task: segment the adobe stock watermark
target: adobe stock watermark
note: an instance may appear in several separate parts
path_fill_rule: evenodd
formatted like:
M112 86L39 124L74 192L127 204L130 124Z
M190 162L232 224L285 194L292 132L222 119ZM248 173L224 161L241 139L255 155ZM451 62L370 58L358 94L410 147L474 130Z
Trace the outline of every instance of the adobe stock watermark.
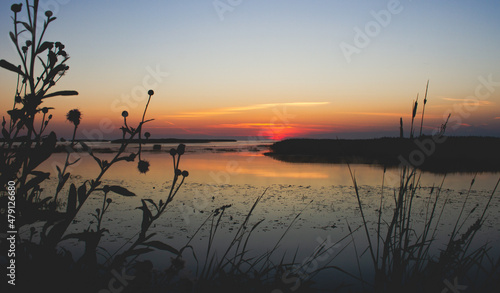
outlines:
M221 21L224 21L225 17L223 16L228 12L233 12L237 6L241 5L244 1L245 0L216 0L212 2L214 8L218 16Z
M157 64L156 67L146 66L145 69L147 73L142 79L142 83L132 87L128 94L122 94L120 98L113 100L110 106L111 113L116 113L117 115L123 111L129 111L138 107L142 102L146 101L148 97L147 93L150 89L154 90L167 79L170 74L160 68L160 64ZM118 128L110 118L101 118L98 123L98 127L93 129L82 129L81 132L84 140L102 140ZM70 152L70 159L75 163L65 169L69 172L80 164L81 153L85 154L88 152L76 152L67 146L67 151ZM52 163L52 168L54 172L57 172L57 166L64 166L64 162L56 162L58 161Z
M448 279L445 279L443 282L446 287L440 292L443 293L449 293L447 292L455 293L459 293L462 291L466 290L468 287L468 286L458 284L458 277L455 277L452 284Z
M52 16L55 17L59 14L61 6L68 4L71 0L40 0L39 3L39 10L43 12L51 10ZM46 18L40 16L37 20L36 27L37 31L41 31L43 29ZM18 36L19 44L23 44L30 39L27 34L21 34ZM20 20L25 22L29 22L26 14ZM16 45L12 42L13 49L17 51ZM25 9L27 7L22 7Z
M383 29L390 25L394 16L400 14L404 9L399 0L390 0L387 4L386 8L379 11L371 11L372 20L368 21L362 28L356 25L353 29L355 34L351 43L344 41L340 43L340 48L347 63L351 63L353 54L359 54L371 43L372 39L380 35Z
M102 289L97 292L99 293L117 293L121 292L129 285L129 281L133 281L136 277L135 276L127 275L126 269L124 267L121 272L122 273L118 273L114 268L111 272L111 273L113 277L109 280L107 289Z
M292 286L287 288L291 292L297 291L300 287L303 281L306 281L310 275L319 269L321 264L327 262L330 258L334 257L334 251L342 246L339 242L333 243L329 234L326 239L319 237L315 238L318 244L311 256L304 258L300 265L295 265L290 269L286 270L281 277L281 282L285 285ZM279 289L275 289L270 292L273 293L283 293L283 290Z
M490 73L487 77L481 76L477 76L478 83L474 90L474 95L468 96L459 103L455 103L443 113L443 119L449 128L453 130L459 129L466 118L470 117L471 113L477 111L481 103L490 99L500 85L500 81L495 81ZM415 147L409 154L408 157L398 156L400 167L405 166L416 168L422 166L427 158L433 155L439 145L445 142L447 138L441 130L434 130L432 137L418 138L414 139ZM388 184L394 184L400 181L399 176L393 172L387 172L386 176Z

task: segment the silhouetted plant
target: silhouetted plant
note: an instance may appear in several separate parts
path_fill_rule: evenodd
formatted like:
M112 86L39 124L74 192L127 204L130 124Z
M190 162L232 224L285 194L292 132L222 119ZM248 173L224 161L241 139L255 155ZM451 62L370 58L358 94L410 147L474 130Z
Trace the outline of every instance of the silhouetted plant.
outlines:
M448 201L446 197L440 211L437 204L440 199L444 178L440 186L432 189L427 204L423 226L419 226L413 219L416 212L413 208L420 182L420 178L415 168L405 167L401 168L400 185L394 195L394 210L387 220L382 219L382 212L384 199L383 182L375 236L370 234L371 226L365 213L356 179L349 166L368 245L367 250L370 256L374 274L372 288L373 292L428 292L441 290L443 286L443 280L450 277L464 277L475 267L479 270L489 272L482 265L482 260L489 257L485 246L470 252L469 247L476 233L484 222L486 212L499 185L500 179L494 188L485 206L481 215L464 233L460 232L470 215L475 211L476 207L471 210L464 220L462 216L475 179L472 180L470 187L446 246L437 258L430 251L437 239L438 227Z
M427 82L425 95L423 104L424 104L423 106L421 122L420 128L420 132L419 136L421 137L422 136L423 126L425 110L425 107L427 102L427 98L429 83L429 79Z
M411 125L410 128L410 139L412 139L414 135L414 120L416 116L418 107L418 95L417 93L417 97L413 104L412 109Z
M8 110L9 120L3 118L2 127L3 139L0 156L0 178L4 191L8 181L16 181L18 214L16 220L17 228L40 220L45 222L41 231L31 227L29 240L20 240L18 261L25 263L24 269L31 272L29 278L35 278L44 284L51 282L48 273L56 275L57 281L51 285L60 285L59 289L71 283L83 285L85 277L95 277L98 272L97 249L101 238L107 230L103 227L103 218L113 201L108 195L111 192L126 196L136 196L124 187L106 185L101 188L103 175L118 161L134 161L136 157L141 155L141 147L137 153L124 154L128 146L137 134L140 138L143 125L152 120L145 120L146 112L153 94L152 90L148 91L149 98L140 123L136 128L128 127L126 119L129 113L123 110L124 125L122 129L124 139L111 161L101 159L82 141L76 142L76 134L82 118L81 112L76 108L68 112L66 118L73 126L73 134L70 143L65 147L66 159L62 169L57 165L58 179L54 197L42 197L42 183L49 178L50 173L37 171L38 166L49 158L55 152L57 138L55 132L44 133L53 117L49 112L54 108L39 106L49 97L77 95L77 91L64 91L48 92L66 72L70 68L65 64L69 57L62 43L42 41L49 24L56 19L50 11L45 12L45 19L41 28L37 27L39 15L39 1L35 0L32 4L27 0L25 6L28 22L20 21L18 15L23 9L23 4L12 4L14 31L9 34L19 54L21 65L17 66L5 60L0 60L0 66L17 74L18 78L12 110ZM70 177L67 167L75 164L79 159L69 162L70 154L78 151L77 144L81 146L82 150L95 160L101 170L94 179L84 181L80 186L71 183L66 198L61 200L66 203L66 211L61 211L58 199ZM174 158L174 182L170 193L165 202L160 201L156 214L150 218L145 217L138 239L133 246L142 245L161 247L159 241L146 244L146 233L151 223L160 216L171 201L188 175L187 171L178 170L180 157L184 152L185 145L180 145ZM96 226L91 225L81 233L64 234L92 192L103 192L102 207L95 210ZM55 248L60 241L73 238L85 242L85 251L74 267L70 252L58 253ZM144 171L148 169L149 163L144 160L139 160L139 168ZM43 114L39 127L35 125L35 118L38 113ZM40 234L40 243L32 243L35 234ZM25 289L42 283L24 283ZM41 270L40 265L49 266L49 270ZM143 201L145 216L147 207ZM80 278L78 272L86 272ZM179 176L183 179L177 185ZM2 208L2 217L6 216ZM41 72L37 77L34 72Z
M17 74L17 82L12 109L7 112L9 116L8 122L3 118L2 129L3 141L0 152L0 179L3 189L9 180L15 181L17 188L17 203L20 211L17 218L17 224L22 225L47 216L57 216L44 211L52 197L41 198L42 189L39 184L48 178L49 173L34 170L51 155L55 148L57 137L53 131L46 135L45 131L52 117L49 112L53 107L40 107L45 99L57 96L66 96L77 95L77 91L67 90L48 93L56 84L69 68L66 63L69 58L62 43L56 42L42 41L50 23L56 19L50 11L46 11L43 25L39 28L39 0L31 4L26 0L24 10L27 16L27 21L21 21L19 15L23 10L23 4L13 4L11 8L13 14L14 31L9 33L10 37L18 53L20 60L20 65L15 65L5 60L0 60L0 66ZM43 114L39 127L35 125L36 117L39 112Z

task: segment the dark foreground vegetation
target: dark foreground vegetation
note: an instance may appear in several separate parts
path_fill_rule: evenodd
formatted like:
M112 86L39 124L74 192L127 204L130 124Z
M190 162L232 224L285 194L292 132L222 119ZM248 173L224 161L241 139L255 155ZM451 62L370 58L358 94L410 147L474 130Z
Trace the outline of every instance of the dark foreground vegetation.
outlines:
M349 163L376 164L384 166L398 166L402 165L413 166L422 170L441 173L456 172L473 172L500 171L500 138L488 137L463 137L443 136L439 138L428 136L422 136L414 139L401 138L355 139L290 139L274 143L271 147L272 152L265 154L276 159L289 162Z
M70 110L66 117L73 129L73 136L68 147L66 159L52 173L40 170L39 166L50 158L56 150L57 134L49 131L52 108L41 104L51 97L77 95L76 91L53 91L53 87L69 68L66 64L68 56L62 43L41 41L47 28L55 19L51 11L39 12L39 0L26 0L25 4L12 4L14 30L9 36L18 50L21 66L1 59L0 66L18 75L12 110L8 110L2 124L3 141L0 150L0 234L0 256L2 292L212 292L427 292L496 292L500 278L500 262L491 253L487 242L474 249L474 236L483 226L498 185L494 186L484 205L472 208L467 205L470 189L465 198L453 229L446 237L446 245L437 253L433 253L439 234L439 223L447 205L440 200L442 186L434 188L426 199L416 196L420 178L416 168L401 166L399 188L384 194L383 181L379 207L373 216L373 208L365 206L355 176L351 174L362 222L359 227L350 227L343 238L322 244L304 261L297 260L297 252L277 255L278 248L288 231L300 217L302 212L297 213L275 243L269 243L269 249L258 255L251 255L249 243L263 220L252 220L251 216L265 195L258 195L223 249L215 251L214 244L223 223L229 220L225 211L232 206L225 205L208 212L204 222L182 247L172 247L164 236L150 230L160 218L168 217L168 210L190 172L180 169L180 159L185 156L186 146L181 144L164 154L172 158L172 167L166 175L171 178L171 186L157 200L137 198L137 208L132 212L140 214L140 225L133 227L135 234L131 239L123 240L116 251L106 251L102 246L102 237L115 228L108 220L108 210L117 208L114 198L121 195L133 199L138 196L126 186L105 184L106 174L115 170L117 162L128 162L130 172L148 173L150 164L142 150L143 138L149 139L145 128L147 109L155 92L150 89L141 122L135 128L127 124L128 112L123 111L123 136L119 148L111 159L103 159L84 143L75 139L82 115L77 109ZM99 170L92 179L71 178L71 167L81 158L72 156L77 145L98 164ZM353 261L358 264L359 273L346 271L341 264L334 264L335 254L326 260L325 254L345 239L352 239L338 251L354 250ZM316 288L313 280L319 272L329 274L332 270L347 275L351 283L335 288ZM72 231L70 227L86 209L94 219L83 231ZM164 255L167 268L161 271L155 270L148 256L153 250ZM195 255L195 277L187 278L179 273L186 265L186 254ZM415 222L413 204L417 200L426 200L425 222ZM203 229L208 235L208 243L201 250L206 253L196 255L197 236ZM70 252L63 246L66 240L79 241L85 248L80 254ZM363 256L370 259L371 277L362 277L359 259ZM310 148L321 145L314 142L304 149L309 154L331 151L330 146L310 152ZM325 264L303 274L304 269L321 258ZM355 243L359 233L368 241L368 247L361 247ZM50 188L47 178L56 177L56 185ZM98 205L93 207L89 198L97 199ZM383 150L387 145L382 144L373 149ZM383 154L371 153L372 159ZM138 148L128 148L132 144L138 144ZM338 153L346 148L337 146ZM381 212L389 205L388 213Z

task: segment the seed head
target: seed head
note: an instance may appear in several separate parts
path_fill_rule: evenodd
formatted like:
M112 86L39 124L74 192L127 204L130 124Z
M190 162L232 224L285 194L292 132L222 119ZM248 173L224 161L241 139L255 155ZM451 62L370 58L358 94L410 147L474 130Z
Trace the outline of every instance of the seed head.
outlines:
M150 163L149 162L144 160L140 160L137 167L139 171L139 172L144 174L148 172L149 170Z
M73 109L68 112L66 116L67 120L72 123L76 126L77 126L80 124L81 116L81 112L77 109Z
M128 117L129 113L128 115L128 111L123 111L121 115L123 115L121 116L125 118Z
M21 11L22 7L22 3L18 4L14 4L11 6L11 10L15 13L17 13Z
M150 89L148 92L148 95L152 96L153 94L154 96L154 91Z
M177 148L177 152L179 155L183 155L185 151L185 147L187 147L183 144L179 144L179 146Z
M45 12L45 16L49 17L48 18L52 17L53 14L52 11L49 10Z

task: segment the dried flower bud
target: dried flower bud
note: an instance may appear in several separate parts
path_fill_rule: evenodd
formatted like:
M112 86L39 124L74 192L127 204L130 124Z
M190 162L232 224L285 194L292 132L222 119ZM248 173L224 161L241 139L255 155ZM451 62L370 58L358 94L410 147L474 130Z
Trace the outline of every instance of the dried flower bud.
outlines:
M185 151L185 145L183 144L179 144L179 146L177 148L177 152L179 155L183 155Z
M22 7L22 3L18 4L14 4L11 6L11 10L15 13L17 13L21 11Z
M27 52L28 48L27 46L23 46L22 48L22 52L25 53Z
M154 96L154 91L150 89L148 92L148 95L152 96L153 94Z
M107 198L106 202L109 204L113 201L112 200L111 198Z
M178 176L182 175L182 171L180 169L176 169L175 171L175 175Z
M189 176L189 172L185 170L183 171L182 171L181 175L184 177L188 177Z
M48 18L52 17L53 14L52 11L49 10L45 12L45 16L49 17Z
M51 113L48 117L49 120L52 119L53 115Z
M32 44L31 40L27 40L26 42L26 46L28 47L32 45Z
M146 138L147 140L151 135L149 132L145 132L144 135Z
M47 107L43 107L45 108L42 108L42 113L47 114L49 109Z
M22 101L22 100L21 96L17 95L15 98L15 102L17 103L21 103Z
M177 151L173 148L171 148L169 152L171 156L175 156L177 153Z
M128 117L129 113L128 115L128 111L123 111L121 115L123 115L121 116L125 118Z

